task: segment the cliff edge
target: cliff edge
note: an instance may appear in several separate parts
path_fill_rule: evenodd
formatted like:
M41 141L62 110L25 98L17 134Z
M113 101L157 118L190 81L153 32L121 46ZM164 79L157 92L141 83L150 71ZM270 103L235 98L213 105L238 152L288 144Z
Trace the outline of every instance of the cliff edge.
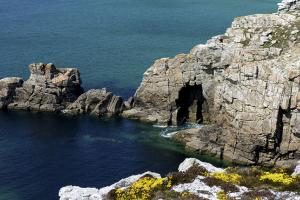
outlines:
M181 132L176 138L189 148L202 153L210 153L220 158L248 164L273 164L288 160L296 160L300 158L300 43L300 9L298 0L284 0L279 6L278 12L271 14L259 14L236 18L223 35L215 36L206 43L195 46L188 54L180 54L173 58L163 58L156 61L144 74L143 80L134 97L135 101L133 109L123 112L124 116L151 122L175 125L190 122L207 124L206 128Z

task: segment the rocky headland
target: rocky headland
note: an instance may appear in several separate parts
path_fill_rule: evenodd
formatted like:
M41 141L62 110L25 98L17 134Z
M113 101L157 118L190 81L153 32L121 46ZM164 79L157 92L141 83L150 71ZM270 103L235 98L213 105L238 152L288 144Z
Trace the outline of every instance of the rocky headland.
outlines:
M156 61L144 74L143 80L134 97L135 101L133 109L123 112L123 116L150 122L172 125L179 125L186 122L201 123L205 125L201 128L181 131L173 137L186 145L187 149L203 153L207 153L222 159L230 160L237 163L270 165L296 162L300 157L300 42L300 9L298 0L286 0L279 4L278 12L271 14L258 14L236 18L224 34L213 37L205 44L201 44L194 47L189 54L180 54L172 58L163 58Z

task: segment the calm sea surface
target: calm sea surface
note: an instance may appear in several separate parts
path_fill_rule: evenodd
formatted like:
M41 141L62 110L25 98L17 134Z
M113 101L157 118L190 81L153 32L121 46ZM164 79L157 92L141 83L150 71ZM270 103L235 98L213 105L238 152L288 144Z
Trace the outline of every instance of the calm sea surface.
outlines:
M174 56L178 53L187 53L194 45L204 42L214 35L223 33L234 17L249 14L275 12L277 0L108 0L0 0L0 77L15 76L28 77L27 65L34 62L51 62L59 66L74 66L80 69L85 89L106 87L115 93L127 97L132 95L141 80L143 72L158 58ZM57 199L57 194L60 187L71 184L75 185L97 187L108 185L120 178L150 170L164 174L177 168L177 166L187 155L180 146L160 136L165 130L140 123L123 119L97 119L85 116L77 117L68 117L52 114L38 114L18 112L0 112L0 200L50 200ZM214 162L208 158L201 157L201 159Z

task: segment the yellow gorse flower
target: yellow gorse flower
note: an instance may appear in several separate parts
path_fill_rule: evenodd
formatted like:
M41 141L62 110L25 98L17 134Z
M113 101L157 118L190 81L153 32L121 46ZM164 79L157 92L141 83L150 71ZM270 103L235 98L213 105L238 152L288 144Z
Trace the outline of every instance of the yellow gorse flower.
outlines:
M226 182L234 184L239 184L241 179L241 176L239 174L231 173L219 172L215 172L217 173L212 173L211 176L212 177L223 181Z
M228 195L227 197L226 193L222 190L218 192L217 195L218 200L228 200Z
M262 181L270 181L274 183L280 183L285 185L289 185L296 181L296 177L288 175L289 174L283 173L275 173L265 172L264 174L260 176L259 180Z
M134 183L129 187L123 190L124 189L118 189L115 191L116 197L117 200L147 200L151 199L151 196L153 192L158 190L161 189L167 189L171 188L172 184L170 178L159 178L145 177L140 179Z

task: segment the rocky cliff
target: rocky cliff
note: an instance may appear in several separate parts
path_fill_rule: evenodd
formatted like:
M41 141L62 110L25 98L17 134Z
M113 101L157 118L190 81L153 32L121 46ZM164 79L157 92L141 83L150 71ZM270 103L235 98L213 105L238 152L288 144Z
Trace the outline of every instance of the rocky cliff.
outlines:
M145 73L143 80L135 95L135 108L124 112L124 116L148 121L174 125L190 122L212 124L212 131L208 125L203 129L193 130L189 133L181 134L180 140L196 151L208 153L237 162L241 162L249 164L272 164L287 160L300 159L300 43L300 13L298 0L285 1L279 4L279 12L271 14L259 14L236 18L225 34L214 37L205 44L197 45L187 54L181 54L173 58L165 58L157 60ZM194 138L190 141L184 140L185 136Z
M114 95L110 92L107 92L106 89L92 90L86 92L86 94L81 86L81 82L79 70L75 68L57 68L52 64L44 64L41 63L37 64L32 64L28 66L31 74L28 80L24 81L20 78L14 77L5 78L0 80L0 109L37 111L62 112L72 114L90 114L99 116L105 114L117 114L123 111L124 105L122 98Z

